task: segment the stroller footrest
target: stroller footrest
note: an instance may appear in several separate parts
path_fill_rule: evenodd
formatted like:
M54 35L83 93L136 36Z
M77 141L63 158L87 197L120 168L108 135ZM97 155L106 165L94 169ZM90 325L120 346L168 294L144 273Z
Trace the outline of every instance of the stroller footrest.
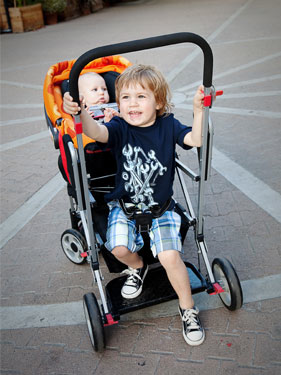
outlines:
M121 295L121 290L126 279L126 276L121 276L110 281L105 288L109 305L112 315L115 320L119 320L121 315L144 308L172 300L178 298L168 279L164 269L161 265L160 267L149 269L149 270L145 279L142 292L137 298L131 299L124 299ZM192 292L193 294L201 292L207 289L206 281L194 265L185 262L188 270Z

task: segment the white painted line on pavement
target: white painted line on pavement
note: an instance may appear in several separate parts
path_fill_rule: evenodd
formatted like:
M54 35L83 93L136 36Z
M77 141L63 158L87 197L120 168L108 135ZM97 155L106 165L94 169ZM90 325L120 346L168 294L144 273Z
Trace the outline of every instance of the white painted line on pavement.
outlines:
M281 117L281 112L265 111L256 110L239 108L216 107L215 107L213 109L212 107L212 112L221 113L232 114L244 116L249 116L262 117L272 119L280 119Z
M239 108L235 108L219 107L216 106L212 108L212 112L221 113L232 114L244 116L252 116L268 118L273 119L277 119L281 118L281 112L266 111L262 111L250 109ZM179 108L188 110L193 111L193 106L191 105L186 104L182 103L177 103L175 108Z
M214 147L212 148L212 167L238 189L254 202L262 209L270 215L281 224L281 195L265 183L259 179L221 152ZM195 153L197 152L194 148Z
M35 67L42 67L44 65L50 66L55 64L57 62L51 61L40 61L40 62L32 64L24 65L20 65L14 66L7 68L0 69L1 72L8 72L12 71L12 72L20 70L27 69Z
M221 45L236 44L234 45L245 43L250 43L263 41L267 41L271 42L275 40L279 41L281 38L280 36L271 36L269 37L259 37L244 39L233 39L229 41L221 41L213 42L213 44L221 46Z
M244 92L236 93L222 94L224 95L219 98L220 101L226 99L233 99L250 98L261 97L278 96L278 98L281 94L281 90L270 90L272 91L252 92ZM185 93L185 95L191 94L187 97L186 101L192 101L193 99L192 93L190 91L189 93ZM276 112L271 112L274 113Z
M31 103L27 104L0 104L0 108L3 109L35 109L39 108L43 109L43 107L44 107L42 103Z
M238 82L234 82L230 84L224 85L223 84L223 89L227 88L231 88L244 86L251 85L259 83L267 82L276 80L281 79L281 74L275 74L277 75L273 75L259 78L255 79L247 80Z
M24 124L26 123L40 121L45 120L45 117L43 116L33 116L35 117L31 117L20 119L10 120L4 121L0 121L0 126L8 126L16 124Z
M19 139L14 141L8 142L4 144L0 145L0 152L15 148L26 144L31 142L39 140L48 136L50 136L50 134L48 130L41 132L33 135L22 138Z
M253 1L254 0L250 0L246 1L244 5L243 5L234 12L225 22L221 24L221 26L216 29L208 38L208 40L212 41L220 34L245 10Z
M0 229L0 249L23 228L46 204L52 200L56 195L65 185L65 183L60 173L59 173L54 177L47 183L38 191L27 201L18 209L1 224Z
M169 73L166 78L169 83L173 81L178 74L185 69L189 63L195 59L198 55L202 53L201 49L200 48L196 48L193 52L189 54L186 58L173 69ZM234 13L219 27L206 39L210 42L213 40L229 26L247 7L251 4L253 0L249 0Z
M41 91L43 90L43 86L41 85L30 84L26 83L10 81L4 80L0 80L0 83L3 84L9 85L11 86L15 86L21 88L27 88L36 89Z
M83 313L83 308L82 301L74 302L57 304L45 305L22 306L6 307L0 307L1 325L1 329L14 329L38 327L45 327L71 325L85 323L85 319Z
M0 318L1 330L5 330L31 328L37 327L37 328L85 324L85 319L83 310L82 301L65 303L45 305L19 306L0 307ZM278 274L241 282L244 296L244 303L248 303L258 301L277 298L281 297L281 274ZM121 321L151 318L156 318L160 316L169 316L178 314L178 300L167 302L145 309L140 310L121 316ZM193 296L196 304L201 311L219 308L223 306L218 296L211 296L206 293L201 293Z
M224 72L218 74L213 77L213 80L221 78L241 71L257 65L260 64L264 63L281 56L281 52L279 52L274 54L257 59L242 65L238 65L237 67L233 68L230 69ZM177 91L182 92L198 86L198 85L202 84L202 80L199 81L195 82L194 82L177 89Z
M279 298L281 297L281 292L280 288L281 282L281 274L277 274L273 275L267 276L255 279L242 281L241 285L243 293L244 303L248 303L270 299ZM221 302L219 297L215 299L210 295L201 293L194 296L195 304L200 306L200 310L206 310L218 308L223 306L222 302Z
M275 191L263 182L215 148L213 149L212 167L248 197L280 223L281 223L281 195Z

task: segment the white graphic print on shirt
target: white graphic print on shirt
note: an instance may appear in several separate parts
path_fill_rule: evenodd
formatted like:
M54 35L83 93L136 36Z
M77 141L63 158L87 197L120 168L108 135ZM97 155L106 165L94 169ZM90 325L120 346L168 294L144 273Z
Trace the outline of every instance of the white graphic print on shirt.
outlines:
M148 206L156 204L153 197L155 182L158 176L163 175L167 168L162 165L156 157L155 151L151 150L146 155L142 148L135 146L134 148L129 144L124 146L122 152L126 159L123 165L124 171L121 176L125 182L125 189L131 196L132 202L136 204L143 203L147 200Z

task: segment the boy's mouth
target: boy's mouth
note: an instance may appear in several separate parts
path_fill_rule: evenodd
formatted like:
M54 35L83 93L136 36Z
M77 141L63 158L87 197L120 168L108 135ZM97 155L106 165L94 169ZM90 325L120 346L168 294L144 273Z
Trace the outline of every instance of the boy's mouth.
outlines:
M131 111L130 110L129 115L135 117L133 116L137 116L141 115L141 112L140 111Z

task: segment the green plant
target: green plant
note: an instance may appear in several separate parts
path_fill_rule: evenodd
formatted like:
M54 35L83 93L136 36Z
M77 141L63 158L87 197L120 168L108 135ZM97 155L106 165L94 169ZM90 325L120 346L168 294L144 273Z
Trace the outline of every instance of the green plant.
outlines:
M64 11L64 8L65 10L67 4L67 0L40 0L40 1L42 4L42 9L47 13L58 13Z

